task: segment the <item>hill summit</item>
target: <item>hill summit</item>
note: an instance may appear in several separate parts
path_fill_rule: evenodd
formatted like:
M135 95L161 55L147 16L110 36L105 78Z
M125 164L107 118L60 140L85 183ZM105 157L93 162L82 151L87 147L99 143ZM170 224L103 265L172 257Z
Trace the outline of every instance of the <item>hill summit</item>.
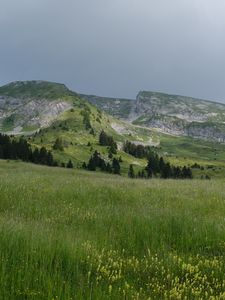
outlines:
M72 107L71 100L72 98L77 99L78 97L75 92L70 91L64 84L42 81L17 81L8 84L0 88L0 130L4 132L9 132L15 134L23 132L31 132L43 127L49 126L53 120L62 113Z

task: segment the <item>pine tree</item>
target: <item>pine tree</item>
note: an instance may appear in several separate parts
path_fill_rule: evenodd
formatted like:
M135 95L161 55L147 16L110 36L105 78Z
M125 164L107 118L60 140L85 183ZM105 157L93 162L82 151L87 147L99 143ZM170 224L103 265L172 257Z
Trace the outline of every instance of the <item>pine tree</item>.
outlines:
M148 163L146 167L147 175L148 178L152 178L153 174L153 170L151 166L151 161L149 158Z
M117 146L117 145L112 136L108 136L103 129L100 133L99 138L99 144L102 146L108 146L110 147L109 152L110 150L112 154L116 154Z
M71 160L69 160L66 166L68 168L73 168L73 164Z
M159 165L159 158L157 154L151 153L149 156L148 163L151 169L153 174L156 175L158 173L159 173L160 170Z
M95 163L96 167L99 167L100 161L100 154L96 149L93 155L93 159Z
M87 169L91 171L96 171L96 164L94 158L93 160L93 156L91 156L91 159L90 157L89 161L87 165Z
M46 159L47 165L52 166L54 165L54 161L52 153L49 151L47 153L47 158Z
M99 162L99 166L101 170L102 171L106 171L106 167L107 167L105 162L104 159L100 158Z
M113 173L116 174L120 175L120 166L119 161L115 158L113 158L112 167Z
M110 152L109 151L108 158L111 159L113 158L113 154Z
M117 145L113 142L109 148L109 153L113 154L117 154Z
M87 165L86 162L83 162L82 167L83 169L87 169Z
M134 165L130 164L128 173L128 177L132 178L136 178L135 177L133 166Z
M47 151L45 147L41 147L40 151L39 152L39 164L45 164L43 165L47 164Z
M100 133L99 138L99 144L103 146L106 146L107 144L107 136L104 130L103 129Z
M165 164L163 157L160 157L159 162L159 168L160 174L164 168Z
M50 165L51 166L55 164L53 158L53 157L50 151L47 151L45 147L43 147L39 150L40 149L36 148L32 151L31 145L22 137L21 136L19 140L15 139L12 135L11 137L0 134L0 158L7 159L20 159L24 161L29 161L38 164Z
M164 167L161 171L161 177L165 179L171 178L172 174L170 163L166 163L164 166Z
M185 166L182 168L182 178L187 178L191 179L192 177L192 173L191 169Z
M57 138L54 143L53 148L54 150L58 150L63 151L64 150L63 147L63 143L61 138Z
M36 164L38 164L40 160L40 157L38 148L35 148L35 149L32 156L32 161Z
M108 162L106 166L106 170L108 173L112 173L112 168L109 162Z

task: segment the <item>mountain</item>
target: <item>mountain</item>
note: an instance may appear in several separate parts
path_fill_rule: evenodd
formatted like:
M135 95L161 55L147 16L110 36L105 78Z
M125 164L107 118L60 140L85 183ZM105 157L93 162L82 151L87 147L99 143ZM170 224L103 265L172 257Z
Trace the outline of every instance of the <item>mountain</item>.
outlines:
M35 132L41 128L47 127L62 114L80 103L88 102L116 118L134 125L149 128L164 133L179 136L187 136L220 142L225 142L225 105L220 103L176 95L170 95L162 93L142 91L138 93L136 100L119 98L111 98L80 94L71 91L63 84L41 81L20 81L13 82L0 88L0 131L15 134L23 134ZM118 132L118 127L113 125L115 130Z
M55 159L60 163L66 163L71 159L75 167L79 167L88 160L96 149L106 161L109 161L109 147L99 145L99 134L103 130L116 141L118 148L116 157L122 159L121 166L121 174L127 174L130 164L133 165L136 173L146 166L146 159L140 159L128 154L123 151L123 143L128 140L134 144L157 147L158 154L166 158L171 164L180 166L187 165L191 166L197 162L204 167L204 171L196 170L193 175L200 177L206 174L210 176L221 176L225 171L224 167L225 157L224 145L216 141L223 141L224 130L223 125L225 105L191 98L148 92L140 92L136 100L128 99L117 99L104 97L81 95L68 89L65 85L51 82L39 81L19 81L0 87L0 132L17 135L24 135L33 148L42 146L51 151ZM63 150L55 149L54 145L57 139L62 141ZM195 131L193 135L185 131L195 125ZM212 131L212 136L209 135L209 128L203 129L207 125ZM192 136L201 138L196 140ZM205 137L201 132L206 133ZM201 128L196 130L197 126Z
M140 91L135 100L114 99L94 96L86 96L85 98L92 103L106 112L112 115L120 118L138 126L146 127L157 130L164 133L180 136L188 136L196 138L221 142L225 142L225 104L183 96L166 94L156 92Z
M109 151L107 147L100 146L98 141L100 132L104 129L106 133L114 138L117 143L119 149L117 155L123 157L122 168L122 172L127 173L129 164L133 163L143 167L146 163L144 160L136 159L122 151L122 145L125 140L131 140L137 143L149 144L150 137L144 134L140 134L139 129L134 126L123 122L109 115L90 103L75 92L69 90L65 85L56 83L41 81L20 81L11 83L0 88L0 132L11 134L25 135L34 148L43 146L52 152L57 161L61 163L66 163L70 158L75 165L80 167L83 162L87 162L94 151L98 150L106 161L108 158ZM62 140L63 151L56 150L53 146L57 139Z
M70 109L74 100L78 99L76 93L70 91L65 85L42 81L26 81L24 82L13 82L0 88L0 131L13 133L13 134L30 131L34 131L42 127L49 126L54 119L62 113Z
M88 101L102 110L115 117L120 119L125 120L129 119L129 116L134 104L135 100L131 99L117 98L101 97L92 95L88 95L80 94L80 96Z

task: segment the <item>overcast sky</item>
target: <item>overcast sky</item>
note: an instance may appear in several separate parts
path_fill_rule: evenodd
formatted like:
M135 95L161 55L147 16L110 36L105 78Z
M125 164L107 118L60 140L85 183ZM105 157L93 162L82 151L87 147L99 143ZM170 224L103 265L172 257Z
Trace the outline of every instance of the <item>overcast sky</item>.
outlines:
M48 0L0 0L0 85L17 80L25 80L40 79L65 83L69 87L77 92L109 96L134 98L139 90L152 90L192 96L209 99L225 101L225 0L219 0Z

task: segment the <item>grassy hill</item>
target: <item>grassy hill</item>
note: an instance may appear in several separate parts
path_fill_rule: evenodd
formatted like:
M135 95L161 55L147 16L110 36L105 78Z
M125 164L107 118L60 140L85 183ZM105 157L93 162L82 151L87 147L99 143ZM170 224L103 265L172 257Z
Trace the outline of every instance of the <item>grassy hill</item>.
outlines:
M1 260L0 275L0 299L30 299L63 299L144 299L224 299L224 276L225 268L224 243L225 237L224 208L225 193L223 180L204 181L200 180L133 180L100 173L90 173L85 171L51 168L16 162L0 161L0 256Z
M1 87L0 88L0 95L3 96L13 97L21 99L31 98L36 99L56 99L61 97L72 96L76 96L78 95L74 92L70 91L64 84L57 83L45 81L38 81L34 80L36 81L18 81L10 83Z
M225 148L223 144L198 140L188 137L175 137L163 134L147 129L136 127L125 123L121 123L112 117L100 112L98 109L88 104L79 105L79 107L70 110L61 115L50 127L43 129L40 132L29 138L29 142L35 147L45 146L49 150L51 150L55 158L60 162L66 163L70 158L75 167L81 168L83 162L87 162L94 151L97 150L107 162L109 152L108 147L99 146L99 135L102 129L112 136L118 144L119 148L115 157L122 157L121 170L123 175L127 175L129 165L133 163L135 173L146 166L147 160L136 158L124 152L121 148L124 141L129 140L134 143L148 145L155 145L157 152L173 165L184 166L184 165L191 166L198 162L204 169L202 170L193 169L193 173L196 178L207 175L211 177L225 177ZM83 120L82 112L90 110L90 122L94 130L94 134L90 134L90 129L86 129ZM59 137L62 139L64 147L63 151L53 149L54 142ZM114 130L115 124L120 130ZM118 132L122 131L122 134Z
M44 146L48 149L54 152L54 157L61 163L65 163L71 158L76 167L80 167L84 161L87 162L94 150L98 150L106 160L108 157L108 151L107 147L100 147L98 141L99 134L103 128L107 134L112 136L121 147L125 139L132 139L129 135L125 136L121 135L112 128L111 124L120 124L121 122L98 109L77 94L69 90L65 85L50 82L40 81L29 81L27 82L14 82L0 88L0 93L2 101L2 119L2 131L12 134L26 135L33 147L39 147ZM141 167L147 163L143 160L135 159L119 150L117 156L123 156L123 161L122 172L126 174L130 163L134 163ZM62 139L64 151L53 151L54 142L58 138ZM135 132L132 138L135 139L137 135Z

